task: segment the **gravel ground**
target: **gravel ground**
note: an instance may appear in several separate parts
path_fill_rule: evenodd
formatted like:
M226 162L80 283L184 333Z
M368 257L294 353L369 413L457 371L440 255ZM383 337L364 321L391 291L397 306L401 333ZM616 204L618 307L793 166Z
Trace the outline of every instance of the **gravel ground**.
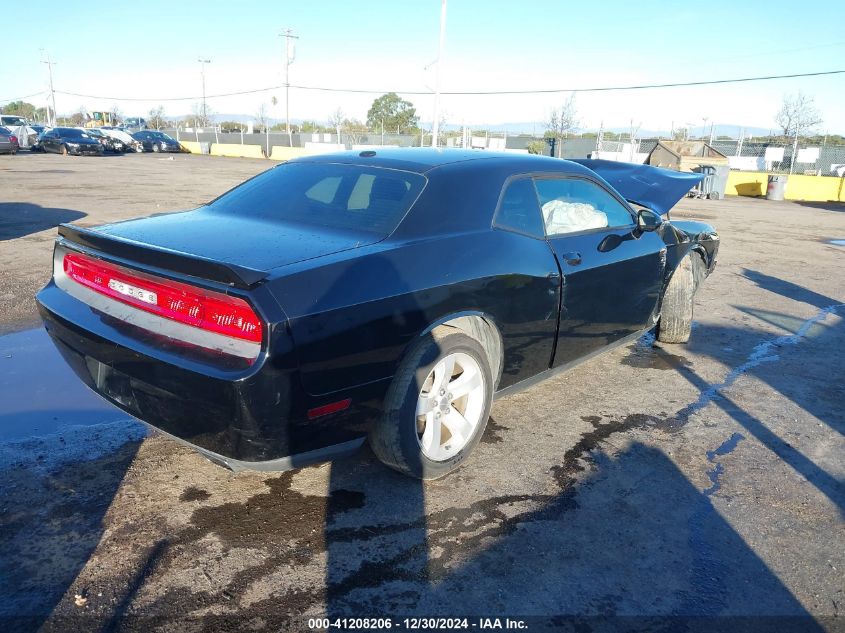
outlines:
M484 628L483 617L520 616L531 630L844 630L845 579L845 414L845 248L828 242L845 238L845 206L730 198L722 201L682 201L672 216L705 220L718 227L722 240L718 267L697 295L695 332L689 345L655 347L649 338L599 357L565 374L495 403L485 439L466 466L443 480L422 484L384 469L366 449L350 459L280 474L230 473L113 412L81 425L68 410L38 407L52 361L26 367L27 353L11 335L0 337L0 424L13 425L23 414L51 416L51 431L0 442L0 620L3 630L258 631L309 630L309 617L391 617L396 630L405 616L471 616L468 628ZM88 225L197 205L271 165L265 161L189 156L138 155L97 159L23 154L0 157L0 326L7 333L34 325L33 294L47 279L55 223L68 220ZM75 402L74 384L62 382L49 397ZM26 334L27 345L46 355L47 341L38 331Z

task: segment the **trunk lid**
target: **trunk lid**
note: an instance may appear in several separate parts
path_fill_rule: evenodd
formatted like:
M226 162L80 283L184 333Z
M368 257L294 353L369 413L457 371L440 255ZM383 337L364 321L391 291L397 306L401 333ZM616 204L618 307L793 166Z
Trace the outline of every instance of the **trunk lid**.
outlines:
M213 263L232 269L266 273L272 269L374 243L380 240L381 236L363 231L359 232L304 225L273 219L242 217L229 213L217 213L207 206L193 211L172 213L101 226L84 233L94 241L111 243L89 245L131 259L139 255L142 249L160 253L164 257L169 254L174 259L188 259ZM128 250L124 253L113 252L121 246ZM159 265L166 268L167 262L159 260ZM256 275L244 275L245 281ZM74 241L78 241L76 236L67 236ZM188 274L203 275L182 270Z

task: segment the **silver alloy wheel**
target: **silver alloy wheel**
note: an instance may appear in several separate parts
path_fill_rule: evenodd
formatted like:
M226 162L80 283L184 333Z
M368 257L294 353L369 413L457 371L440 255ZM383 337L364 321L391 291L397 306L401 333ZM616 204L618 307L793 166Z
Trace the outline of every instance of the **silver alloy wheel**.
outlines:
M481 420L485 407L485 386L479 363L471 356L462 352L455 352L444 357L437 363L424 382L419 395L416 409L417 421L417 439L424 455L432 461L446 461L463 449L472 437Z

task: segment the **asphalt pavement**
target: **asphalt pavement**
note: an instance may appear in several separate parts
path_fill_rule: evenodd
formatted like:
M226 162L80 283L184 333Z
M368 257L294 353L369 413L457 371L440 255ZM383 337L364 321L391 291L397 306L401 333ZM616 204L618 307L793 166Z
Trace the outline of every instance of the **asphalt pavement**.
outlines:
M695 328L690 344L656 346L648 336L530 389L495 402L485 438L464 468L441 480L422 484L383 468L367 449L348 459L285 473L229 473L103 403L68 374L38 324L31 296L47 279L55 223L69 218L86 225L194 206L269 166L267 162L207 157L142 155L100 159L20 155L0 159L0 301L0 440L0 618L4 630L197 631L311 631L323 616L345 626L362 623L335 619L368 617L395 630L410 630L421 616L467 618L467 628L482 630L496 618L522 621L529 630L675 630L845 631L845 459L845 246L845 206L734 198L718 201L682 200L672 216L704 220L718 227L722 240L718 267L697 295Z

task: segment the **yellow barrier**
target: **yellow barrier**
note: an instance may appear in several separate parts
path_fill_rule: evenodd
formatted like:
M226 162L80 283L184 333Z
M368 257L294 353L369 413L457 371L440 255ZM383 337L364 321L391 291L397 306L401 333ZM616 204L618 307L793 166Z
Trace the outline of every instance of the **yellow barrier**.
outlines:
M809 176L793 174L788 176L784 197L788 200L797 200L823 202L832 201L845 202L845 178L826 176ZM764 172L750 172L730 171L728 178L726 190L726 195L755 196L765 196L769 174Z
M281 146L272 146L271 153L269 158L273 160L285 161L302 156L309 155L305 148Z
M184 151L194 154L198 154L201 153L200 146L199 142L185 141L179 141L181 146Z
M816 201L823 202L832 201L845 202L845 178L824 176L789 175L785 192L785 199L792 200Z
M223 143L212 143L210 150L210 154L216 156L240 157L255 158L265 158L263 147L258 145L225 144Z

